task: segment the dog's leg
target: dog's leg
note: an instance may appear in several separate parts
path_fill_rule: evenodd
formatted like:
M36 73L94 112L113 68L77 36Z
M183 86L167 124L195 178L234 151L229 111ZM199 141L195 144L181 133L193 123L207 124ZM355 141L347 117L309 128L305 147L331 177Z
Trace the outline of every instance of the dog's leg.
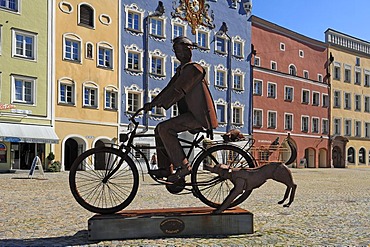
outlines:
M228 208L235 198L242 193L243 193L244 183L245 183L244 179L237 179L234 184L234 188L230 191L229 195L228 195L220 206L220 207L216 209L213 213L215 214L219 214L221 213Z
M282 200L277 203L279 204L283 204L286 199L288 198L290 190L291 190L291 187L287 185L287 186L284 196Z
M285 207L289 207L294 200L295 194L295 193L297 186L295 183L292 187L289 201L287 204L283 205Z

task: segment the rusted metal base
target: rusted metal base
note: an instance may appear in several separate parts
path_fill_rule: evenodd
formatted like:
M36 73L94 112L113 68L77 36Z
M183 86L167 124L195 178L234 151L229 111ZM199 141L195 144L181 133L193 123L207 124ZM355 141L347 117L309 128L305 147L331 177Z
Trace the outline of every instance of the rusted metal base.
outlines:
M136 210L128 210L120 212L116 214L108 215L96 215L89 219L88 224L88 236L89 240L112 240L142 238L160 238L186 236L223 235L230 235L249 234L253 233L253 213L238 207L233 209L228 210L218 215L211 214L213 209L206 207L195 207L193 208L178 208L158 209Z

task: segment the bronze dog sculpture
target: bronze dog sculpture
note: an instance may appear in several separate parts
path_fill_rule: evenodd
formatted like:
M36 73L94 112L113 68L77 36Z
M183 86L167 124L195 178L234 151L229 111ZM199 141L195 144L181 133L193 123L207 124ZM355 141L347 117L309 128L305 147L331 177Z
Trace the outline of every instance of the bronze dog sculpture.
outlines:
M218 214L222 212L227 209L233 200L239 195L243 193L247 193L247 198L255 188L258 188L265 183L268 179L272 179L276 181L284 184L287 186L284 197L278 204L283 204L290 194L289 202L283 205L285 207L289 207L294 200L295 193L297 185L293 181L292 175L290 170L284 163L278 162L272 162L256 168L229 168L228 166L220 164L214 166L204 165L204 169L217 174L224 179L228 179L232 182L234 186L228 195L219 207L212 213Z

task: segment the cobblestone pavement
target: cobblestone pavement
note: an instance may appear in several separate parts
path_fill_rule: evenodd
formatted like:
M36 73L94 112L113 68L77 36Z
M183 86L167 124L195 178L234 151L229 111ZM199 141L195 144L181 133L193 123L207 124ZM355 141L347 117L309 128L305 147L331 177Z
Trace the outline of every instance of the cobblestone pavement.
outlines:
M370 169L362 168L352 168L348 169L292 169L294 179L298 186L295 201L289 209L277 204L284 194L285 186L270 180L255 192L240 206L254 213L254 234L250 234L234 236L220 236L188 238L139 239L135 240L93 242L87 239L87 221L93 214L80 207L70 193L68 183L68 172L54 173L45 173L47 180L35 179L27 179L27 173L18 171L14 174L0 174L0 246L199 246L203 247L210 246L214 247L219 246L370 246ZM192 195L175 196L169 193L161 186L152 186L150 178L146 178L144 183L141 179L140 189L137 196L128 209L132 209L205 206Z

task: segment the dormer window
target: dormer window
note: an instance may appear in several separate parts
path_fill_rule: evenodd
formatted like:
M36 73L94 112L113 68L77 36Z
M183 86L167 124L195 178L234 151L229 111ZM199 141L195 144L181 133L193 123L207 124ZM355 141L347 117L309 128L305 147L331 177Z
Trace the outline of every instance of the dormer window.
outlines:
M94 9L90 6L86 4L81 4L79 8L79 24L85 26L92 28L94 28Z

